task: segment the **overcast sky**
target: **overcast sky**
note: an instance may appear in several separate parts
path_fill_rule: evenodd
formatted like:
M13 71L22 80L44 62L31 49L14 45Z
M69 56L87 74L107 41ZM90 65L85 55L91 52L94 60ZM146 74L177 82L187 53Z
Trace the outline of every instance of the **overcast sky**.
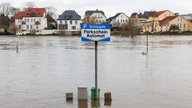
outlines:
M74 10L80 14L82 16L84 16L84 12L87 10L96 10L94 9L102 10L104 11L106 16L108 17L113 16L117 13L119 12L123 12L129 16L134 12L140 12L153 10L158 11L165 10L169 10L175 13L185 14L190 13L192 13L192 4L191 6L192 0L0 0L0 3L4 3L6 2L10 3L15 7L23 7L26 2L34 2L34 4L38 7L52 6L53 7L57 9L56 13L59 14L60 14L65 10L69 10L67 9Z

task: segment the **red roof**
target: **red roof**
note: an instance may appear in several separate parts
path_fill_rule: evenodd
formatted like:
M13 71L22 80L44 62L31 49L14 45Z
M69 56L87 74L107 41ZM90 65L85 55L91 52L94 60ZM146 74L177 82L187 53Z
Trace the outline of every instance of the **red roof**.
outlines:
M25 11L18 12L16 16L15 15L15 19L20 19L24 17L43 17L43 16L45 12L45 8L29 8Z
M160 24L164 23L168 23L174 19L178 17L178 15L174 15L176 16L169 16L158 22L162 23Z
M162 10L164 11L159 11L155 13L155 17L157 17L167 11L168 10Z

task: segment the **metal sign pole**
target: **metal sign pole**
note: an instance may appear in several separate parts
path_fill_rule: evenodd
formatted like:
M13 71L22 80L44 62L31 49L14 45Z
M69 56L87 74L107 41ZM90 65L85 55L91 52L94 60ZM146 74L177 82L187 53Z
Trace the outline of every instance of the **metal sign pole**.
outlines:
M97 80L97 47L98 43L99 42L95 41L95 98L97 101L98 97L98 93Z
M147 33L147 55L148 53L148 31Z

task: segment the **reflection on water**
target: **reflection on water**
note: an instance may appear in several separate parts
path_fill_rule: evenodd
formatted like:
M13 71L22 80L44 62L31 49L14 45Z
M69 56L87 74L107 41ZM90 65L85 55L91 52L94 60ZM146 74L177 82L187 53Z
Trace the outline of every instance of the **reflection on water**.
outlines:
M112 101L105 101L104 106L107 106L107 108L110 108Z
M149 36L149 55L142 55L142 52L146 51L146 37L144 36L132 38L124 37L111 37L111 42L103 43L99 43L98 50L98 84L101 89L101 98L98 103L90 100L83 102L77 101L77 86L85 86L89 89L94 86L94 43L81 42L80 37L61 37L53 36L31 37L25 37L21 36L17 37L7 36L0 36L0 106L3 108L79 108L90 108L94 107L103 108L179 108L190 108L192 105L191 101L192 99L192 75L191 71L192 61L192 37L188 36ZM103 95L107 90L113 94L113 103L108 103L104 102ZM74 93L74 98L72 102L65 101L65 96L63 95L69 91ZM16 53L16 42L18 42L19 49L19 53ZM90 90L89 92L89 100L90 98Z
M92 108L100 108L100 100L91 100L91 104Z
M88 108L88 100L78 100L78 108Z

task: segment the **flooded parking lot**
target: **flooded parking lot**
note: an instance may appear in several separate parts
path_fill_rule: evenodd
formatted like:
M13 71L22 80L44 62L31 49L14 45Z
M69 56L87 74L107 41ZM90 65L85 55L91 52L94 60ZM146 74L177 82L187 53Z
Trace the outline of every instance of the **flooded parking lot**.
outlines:
M0 36L0 106L3 108L87 108L92 108L93 103L90 99L90 90L94 85L94 43L81 42L80 37L60 37L54 36L28 37ZM192 36L149 36L149 55L144 55L141 53L146 51L146 36L138 36L134 38L115 36L111 36L111 42L101 43L98 44L98 85L101 90L101 99L98 107L101 108L190 108L192 105L191 101L192 97ZM77 86L87 86L89 95L89 100L85 103L77 101ZM104 103L103 94L106 92L112 92L112 103L108 104ZM74 98L73 102L66 102L64 94L68 92L74 92ZM16 47L18 44L18 52Z

